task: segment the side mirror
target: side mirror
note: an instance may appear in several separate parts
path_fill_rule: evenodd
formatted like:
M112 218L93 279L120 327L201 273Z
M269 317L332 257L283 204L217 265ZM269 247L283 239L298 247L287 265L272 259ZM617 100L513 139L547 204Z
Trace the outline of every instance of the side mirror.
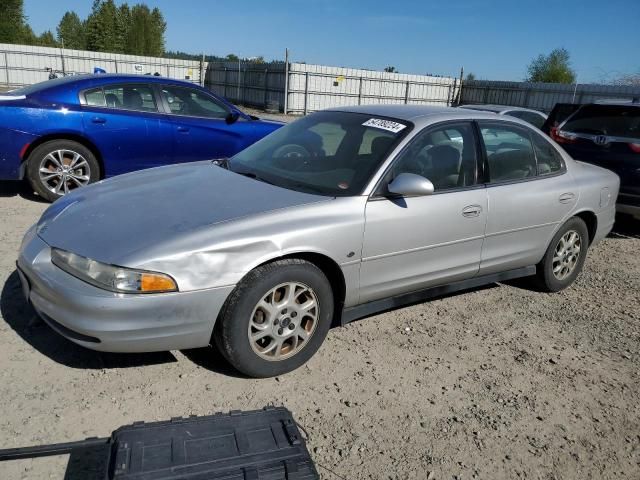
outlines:
M419 175L410 173L400 173L393 181L388 184L388 191L394 194L405 196L426 196L434 193L434 186L431 181Z
M225 118L226 123L230 125L231 124L235 123L238 119L240 115L239 113L235 111L232 111L228 113L228 114Z

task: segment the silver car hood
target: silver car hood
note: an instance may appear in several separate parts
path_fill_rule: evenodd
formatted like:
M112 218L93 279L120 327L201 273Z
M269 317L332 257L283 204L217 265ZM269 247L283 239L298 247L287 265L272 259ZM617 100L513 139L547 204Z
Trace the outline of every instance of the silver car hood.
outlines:
M151 247L170 242L188 233L223 222L285 208L330 200L326 197L298 192L278 187L246 177L204 161L151 169L117 177L77 190L55 202L46 210L38 223L38 234L48 244L101 262L125 266L122 262Z

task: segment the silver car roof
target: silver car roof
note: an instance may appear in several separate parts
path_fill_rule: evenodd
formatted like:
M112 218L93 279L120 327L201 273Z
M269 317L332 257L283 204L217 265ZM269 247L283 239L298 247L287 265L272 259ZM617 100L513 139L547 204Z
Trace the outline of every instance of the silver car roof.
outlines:
M468 104L466 105L461 105L460 108L463 108L477 110L489 111L498 113L508 111L525 111L534 113L546 116L544 113L537 110L522 107L510 106L506 105L488 104Z
M452 107L425 105L397 104L373 104L371 105L347 106L330 108L322 111L347 112L394 118L400 120L412 122L419 126L437 121L460 119L496 119L495 113L466 109L464 110Z

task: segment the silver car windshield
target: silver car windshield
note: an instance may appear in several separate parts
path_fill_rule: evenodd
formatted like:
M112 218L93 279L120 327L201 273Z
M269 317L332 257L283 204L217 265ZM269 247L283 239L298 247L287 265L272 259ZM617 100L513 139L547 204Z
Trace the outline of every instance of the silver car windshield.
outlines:
M328 196L346 196L359 195L392 149L411 129L412 125L405 121L357 113L328 111L312 114L281 128L233 157L229 162L229 169L285 188Z

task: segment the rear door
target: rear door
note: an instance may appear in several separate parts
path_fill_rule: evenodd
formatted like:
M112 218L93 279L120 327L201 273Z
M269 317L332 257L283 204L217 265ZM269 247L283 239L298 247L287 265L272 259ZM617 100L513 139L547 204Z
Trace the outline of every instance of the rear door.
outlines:
M478 271L487 215L487 195L484 186L476 183L477 147L472 122L452 122L430 127L419 133L398 157L374 194L367 203L361 270L360 301L365 302L473 277ZM431 180L435 188L434 194L420 197L395 197L389 195L386 187L399 173L413 173Z
M485 159L484 178L488 199L489 212L479 274L489 274L536 264L542 257L556 228L572 210L578 198L578 191L573 180L567 173L561 156L547 139L533 130L511 122L478 121Z
M112 84L84 91L80 93L83 113L83 125L85 133L98 149L105 168L105 175L110 176L147 168L168 164L172 142L170 133L162 123L164 115L158 108L158 101L151 86L145 83L126 83L124 84Z
M230 157L255 141L255 128L251 121L241 118L232 123L227 123L226 118L230 111L229 107L212 95L195 88L171 85L161 85L161 96L168 115L168 122L172 131L173 145L171 152L172 162L176 163Z

